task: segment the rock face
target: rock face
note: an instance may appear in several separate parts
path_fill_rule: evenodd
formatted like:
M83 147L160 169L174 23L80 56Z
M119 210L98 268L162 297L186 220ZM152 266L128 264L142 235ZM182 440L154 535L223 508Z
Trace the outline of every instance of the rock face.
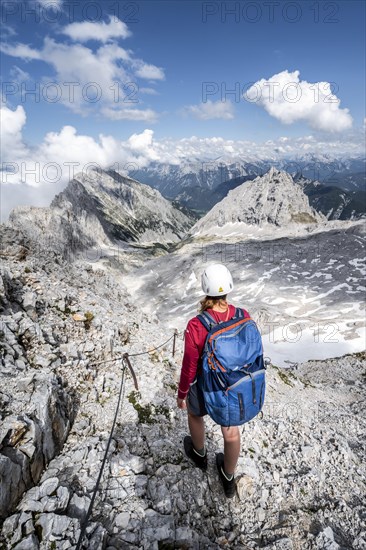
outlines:
M13 410L18 408L18 415L12 414L7 415L1 427L0 446L0 476L2 480L2 487L0 495L0 517L4 518L11 513L25 490L38 482L45 467L60 451L67 437L75 415L75 408L71 395L62 387L62 381L49 374L42 373L31 376L15 378L18 391L13 391L16 398L7 403ZM12 385L10 379L6 386L7 393Z
M0 517L6 517L14 508L24 491L38 482L45 467L61 450L71 427L76 411L76 404L73 393L60 376L57 376L47 368L56 357L47 343L39 321L40 307L39 294L25 285L23 281L6 268L0 270L1 306L0 346L1 354L0 370L3 383L0 389L0 402L2 418L0 430L0 476L1 480L0 503ZM30 362L34 367L29 370Z
M81 214L89 220L93 217L97 218L105 233L110 240L119 240L149 242L155 242L178 241L191 224L191 220L177 209L156 190L133 179L122 176L114 171L107 172L95 171L88 175L80 174L74 178L66 189L53 200L51 207L61 210L67 209L70 204L73 212L78 218Z
M76 250L97 245L102 246L118 241L128 241L144 243L162 243L178 241L192 224L193 220L176 208L156 190L135 180L122 176L116 172L92 171L87 174L83 173L77 174L64 191L55 197L49 208L19 207L13 210L9 219L12 226L25 229L28 235L36 241L48 239L53 248Z
M227 197L218 203L202 218L194 225L190 232L192 234L202 234L216 228L222 228L228 224L242 223L251 226L266 226L281 227L302 224L307 225L325 221L325 217L317 212L309 205L309 201L300 186L296 184L288 173L279 171L272 167L265 175L246 182L228 193Z
M309 180L303 177L299 177L294 179L301 187L308 197L310 205L318 211L325 215L328 220L337 220L356 219L360 218L366 214L366 193L365 189L351 190L346 190L334 185L323 185L318 182Z

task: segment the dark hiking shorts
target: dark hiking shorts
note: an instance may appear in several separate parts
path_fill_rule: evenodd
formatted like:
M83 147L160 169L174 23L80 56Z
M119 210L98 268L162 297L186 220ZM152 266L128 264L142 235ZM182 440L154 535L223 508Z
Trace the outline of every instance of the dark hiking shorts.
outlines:
M201 389L196 379L191 385L187 397L187 408L189 413L193 415L202 417L206 415L207 411L205 406L203 394Z

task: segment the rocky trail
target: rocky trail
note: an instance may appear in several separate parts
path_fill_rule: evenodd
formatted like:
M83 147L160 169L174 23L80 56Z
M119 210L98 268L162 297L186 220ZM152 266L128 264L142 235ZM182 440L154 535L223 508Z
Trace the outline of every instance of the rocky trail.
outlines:
M242 428L242 452L237 471L237 496L231 501L225 500L214 464L215 452L222 450L221 429L207 419L208 473L195 469L183 452L182 441L187 432L186 413L176 408L176 391L179 378L183 341L179 338L174 359L171 342L156 351L130 359L140 384L137 393L130 375L126 373L122 404L106 465L84 540L84 549L237 549L260 548L285 550L366 548L365 395L366 358L364 353L299 364L295 370L282 369L273 364L268 370L267 393L262 419L256 419ZM122 371L122 360L96 364L129 353L151 350L172 335L172 328L129 295L123 279L128 267L110 268L78 259L72 263L62 262L52 250L32 254L32 245L20 230L1 227L1 355L0 506L2 521L0 548L20 550L75 549L103 459L117 403Z

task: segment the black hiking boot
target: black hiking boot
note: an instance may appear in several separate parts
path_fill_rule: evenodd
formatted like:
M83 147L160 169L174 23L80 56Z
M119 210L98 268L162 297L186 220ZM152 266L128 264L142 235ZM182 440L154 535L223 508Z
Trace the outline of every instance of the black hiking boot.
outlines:
M224 469L224 453L216 453L216 464L220 478L222 482L226 498L231 498L235 496L235 490L236 488L234 475L230 481L227 479L223 473Z
M194 462L196 466L205 471L207 470L207 450L205 455L201 456L195 452L193 444L192 439L189 435L184 438L184 449L187 456Z

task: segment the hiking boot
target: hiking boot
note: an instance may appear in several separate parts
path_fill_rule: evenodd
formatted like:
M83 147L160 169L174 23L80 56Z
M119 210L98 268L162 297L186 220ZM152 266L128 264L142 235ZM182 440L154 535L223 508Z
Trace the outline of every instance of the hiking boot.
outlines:
M216 456L216 464L220 478L222 482L226 498L231 498L235 496L235 490L236 488L234 475L230 481L227 479L223 473L224 469L224 454L219 452Z
M192 439L189 435L184 438L184 449L187 456L194 462L196 466L205 471L207 470L207 450L205 455L201 456L195 452L193 444Z

